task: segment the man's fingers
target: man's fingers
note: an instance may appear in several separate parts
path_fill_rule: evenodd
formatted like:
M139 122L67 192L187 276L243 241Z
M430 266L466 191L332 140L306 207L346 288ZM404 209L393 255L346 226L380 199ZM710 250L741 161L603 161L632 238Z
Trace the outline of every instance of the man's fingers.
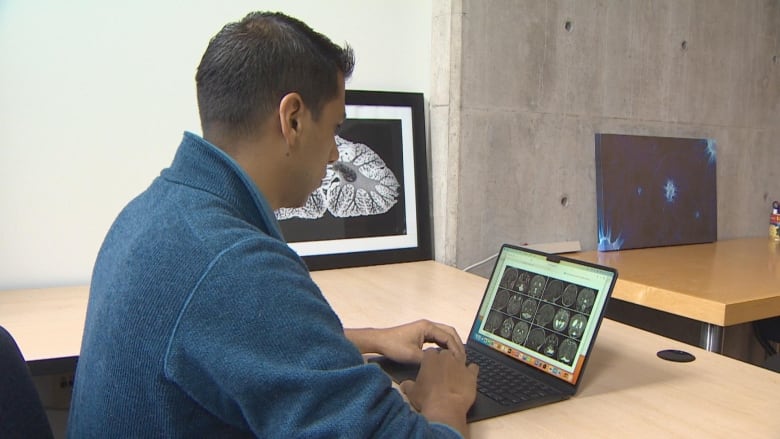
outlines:
M426 341L430 342L434 342L464 357L465 359L465 350L461 339L455 329L449 326L440 324L433 323L426 334Z
M420 410L420 407L417 406L417 398L412 398L411 395L414 389L415 385L415 381L411 380L406 380L399 383L400 390L406 395L409 402L415 409Z

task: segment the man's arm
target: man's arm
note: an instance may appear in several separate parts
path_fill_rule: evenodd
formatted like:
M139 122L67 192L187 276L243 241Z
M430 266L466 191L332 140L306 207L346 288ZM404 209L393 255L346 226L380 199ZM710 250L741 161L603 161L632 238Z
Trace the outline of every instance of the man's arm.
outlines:
M419 320L414 322L389 328L371 328L349 329L344 330L346 336L358 349L362 353L376 353L381 354L395 361L403 363L421 363L423 356L423 347L425 343L434 343L441 347L465 356L465 351L460 337L455 329L446 325L425 320Z

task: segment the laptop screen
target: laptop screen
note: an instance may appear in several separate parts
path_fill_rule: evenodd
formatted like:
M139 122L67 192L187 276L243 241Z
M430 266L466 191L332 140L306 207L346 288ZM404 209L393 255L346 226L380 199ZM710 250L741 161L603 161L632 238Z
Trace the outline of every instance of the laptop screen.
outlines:
M576 384L595 337L616 277L616 270L504 244L498 257L470 335L472 340L492 348L571 384Z

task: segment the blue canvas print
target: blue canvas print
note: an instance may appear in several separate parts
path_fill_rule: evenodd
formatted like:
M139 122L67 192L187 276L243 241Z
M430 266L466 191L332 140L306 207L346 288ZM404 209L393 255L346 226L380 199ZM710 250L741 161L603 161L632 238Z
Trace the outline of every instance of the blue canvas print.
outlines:
M717 238L716 147L713 139L679 138L607 134L596 134L595 142L598 237L598 250L603 251L660 246L714 242Z

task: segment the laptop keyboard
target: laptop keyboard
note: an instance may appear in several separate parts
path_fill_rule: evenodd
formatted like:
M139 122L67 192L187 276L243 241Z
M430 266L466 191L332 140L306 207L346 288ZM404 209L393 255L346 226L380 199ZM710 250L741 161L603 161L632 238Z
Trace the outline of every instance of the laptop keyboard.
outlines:
M467 357L469 362L475 363L480 367L477 386L479 392L503 405L510 405L541 396L559 393L553 388L541 382L501 364L475 350L467 349Z

